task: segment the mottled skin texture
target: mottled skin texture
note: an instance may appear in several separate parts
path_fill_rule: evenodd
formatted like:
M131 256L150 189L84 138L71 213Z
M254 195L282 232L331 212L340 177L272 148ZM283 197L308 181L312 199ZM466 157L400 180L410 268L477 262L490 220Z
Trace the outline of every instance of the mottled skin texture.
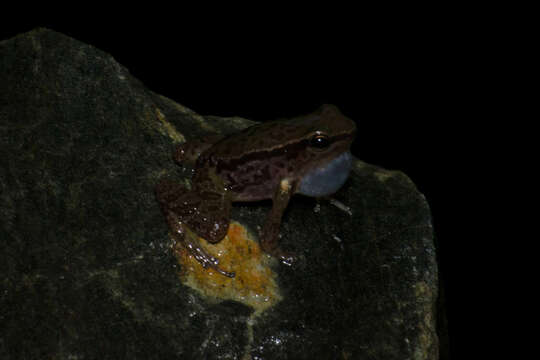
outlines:
M343 115L334 105L323 105L320 109L309 115L286 120L279 120L253 126L226 138L214 137L201 141L188 142L178 147L173 157L179 164L194 163L194 171L191 190L168 180L162 180L156 189L156 195L177 243L186 246L204 267L210 266L224 275L232 277L234 273L225 271L218 266L218 261L202 249L194 233L212 243L220 242L227 233L230 217L231 203L235 201L257 201L272 198L273 206L268 215L260 235L260 243L263 250L287 263L293 258L279 249L278 240L281 218L291 196L295 193L308 193L313 196L326 196L340 188L350 169L350 146L354 138L356 130L354 122ZM310 182L315 184L315 190L309 190L300 182L310 174L316 174ZM328 168L341 173L319 175L320 171ZM336 184L331 184L335 174L339 179ZM341 165L329 167L332 163Z

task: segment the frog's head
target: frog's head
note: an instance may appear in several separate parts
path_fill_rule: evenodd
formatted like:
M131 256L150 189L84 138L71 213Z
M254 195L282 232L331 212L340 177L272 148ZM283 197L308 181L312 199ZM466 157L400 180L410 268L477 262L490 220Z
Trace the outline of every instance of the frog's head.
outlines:
M295 172L297 183L296 192L309 196L317 197L329 195L337 191L346 181L352 166L352 156L350 152L350 148L356 133L356 126L354 122L342 114L337 107L330 105L324 105L315 112L309 115L295 119L304 129L303 140L303 147L299 150L295 161L297 168Z

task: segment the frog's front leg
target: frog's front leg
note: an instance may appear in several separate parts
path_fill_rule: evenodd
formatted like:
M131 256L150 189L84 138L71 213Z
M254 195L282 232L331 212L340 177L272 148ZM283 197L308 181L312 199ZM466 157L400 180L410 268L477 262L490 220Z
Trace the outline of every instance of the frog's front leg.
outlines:
M273 204L272 208L268 214L260 236L260 244L262 249L267 253L280 259L284 264L291 265L294 260L294 256L281 250L279 246L279 235L282 217L285 210L293 193L293 185L289 180L285 179L281 181L272 198Z
M226 235L229 223L230 201L228 205L224 194L216 194L209 192L198 193L193 191L188 191L182 185L163 179L156 188L156 196L167 219L169 227L176 242L176 246L185 246L195 258L205 268L210 267L225 276L234 277L235 273L225 271L218 266L219 261L204 250L199 241L198 235L212 242L218 242ZM219 209L219 215L211 214L215 209Z

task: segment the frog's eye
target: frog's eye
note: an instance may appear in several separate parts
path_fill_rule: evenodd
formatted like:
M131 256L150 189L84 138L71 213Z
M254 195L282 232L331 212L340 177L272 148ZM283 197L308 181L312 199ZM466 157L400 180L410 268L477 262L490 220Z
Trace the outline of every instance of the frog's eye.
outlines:
M318 149L325 149L330 146L330 142L329 138L326 134L318 133L314 135L310 139L309 143L311 147Z

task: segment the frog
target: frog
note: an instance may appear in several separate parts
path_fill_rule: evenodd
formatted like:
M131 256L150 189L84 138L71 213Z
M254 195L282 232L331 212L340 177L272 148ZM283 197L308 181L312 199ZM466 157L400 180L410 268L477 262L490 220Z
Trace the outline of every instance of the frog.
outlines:
M309 114L287 119L281 119L257 124L228 136L215 135L183 143L175 148L173 158L180 166L192 166L191 188L167 178L161 180L155 188L156 197L168 224L175 244L181 244L205 268L211 268L222 275L233 278L236 273L221 268L218 259L203 248L200 238L215 245L226 236L230 221L232 202L253 202L271 199L272 204L259 234L259 243L262 250L290 266L295 260L294 255L281 249L279 242L282 218L292 196L298 194L318 198L330 196L340 189L347 179L351 170L353 159L350 149L356 134L356 123L347 117L334 105L325 104Z

